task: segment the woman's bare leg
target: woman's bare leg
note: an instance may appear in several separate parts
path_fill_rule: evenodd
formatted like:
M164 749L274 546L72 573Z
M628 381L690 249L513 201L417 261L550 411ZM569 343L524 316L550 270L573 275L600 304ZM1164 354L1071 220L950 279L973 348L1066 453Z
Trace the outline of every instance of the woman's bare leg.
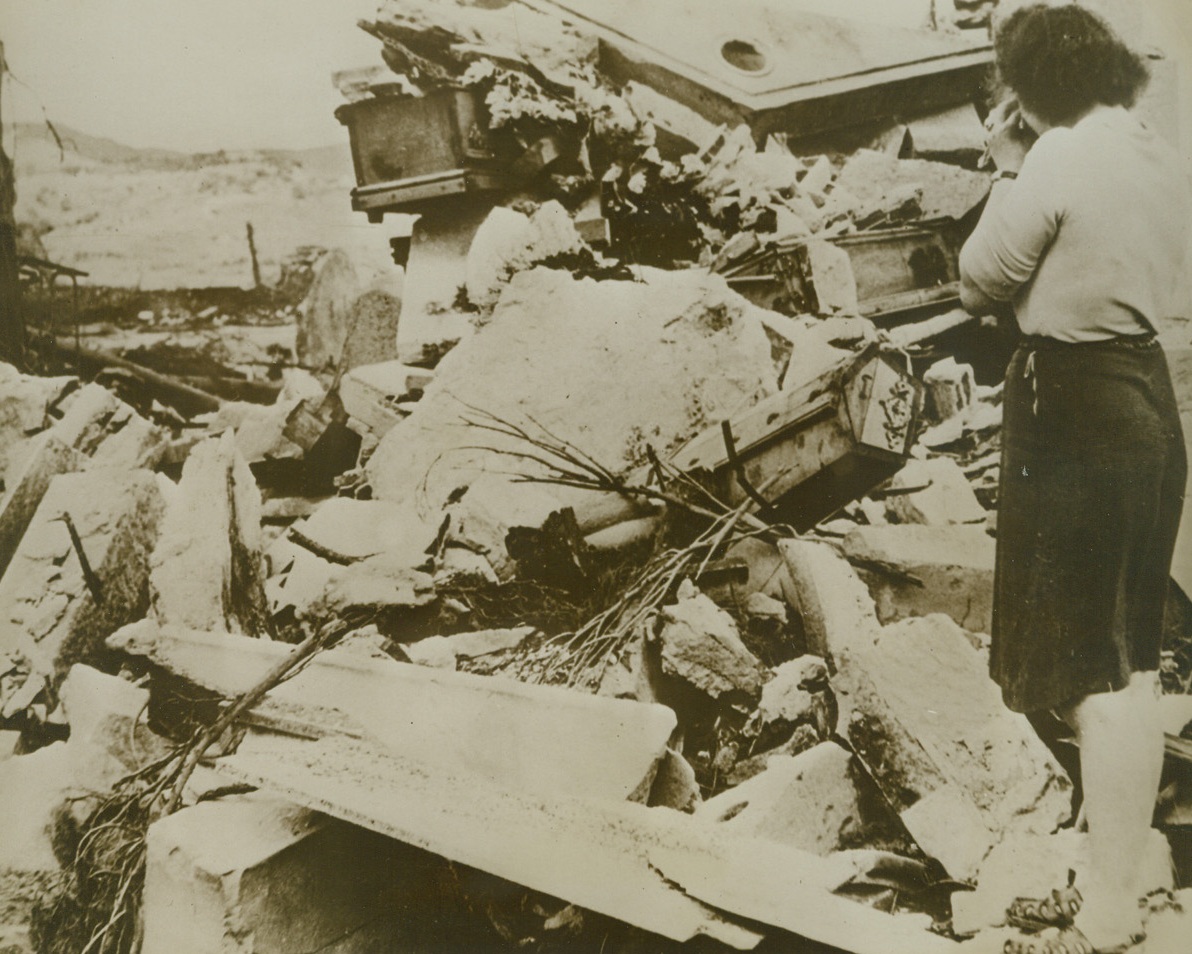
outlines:
M1164 755L1163 736L1159 715L1157 673L1135 673L1125 690L1088 695L1063 713L1078 734L1084 791L1084 806L1088 823L1089 879L1080 886L1084 902L1075 924L1097 948L1109 948L1125 942L1142 927L1139 905L1141 868L1149 835Z

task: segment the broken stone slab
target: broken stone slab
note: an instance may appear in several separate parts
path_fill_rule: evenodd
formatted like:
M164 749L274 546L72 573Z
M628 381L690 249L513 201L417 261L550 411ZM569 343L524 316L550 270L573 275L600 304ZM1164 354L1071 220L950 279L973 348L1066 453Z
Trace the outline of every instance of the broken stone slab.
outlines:
M51 426L51 409L59 405L71 389L79 387L77 379L70 377L41 377L23 374L10 364L0 362L0 478L7 480L11 455L19 450L23 441Z
M560 794L535 794L503 788L481 773L435 770L375 747L338 739L315 742L277 738L270 748L219 760L215 767L228 777L263 787L288 799L459 862L681 942L703 934L737 949L752 949L761 938L757 932L683 895L650 867L650 853L657 844L672 844L680 852L701 851L706 836L694 828L688 815L629 802ZM823 880L834 881L843 873L819 859L811 859L830 870Z
M971 877L990 848L1010 831L1053 831L1070 813L1070 782L1023 718L1005 709L995 684L988 677L986 660L954 622L941 615L906 620L882 628L866 588L844 558L825 543L786 540L780 546L786 556L809 637L824 639L826 656L834 665L832 684L839 707L840 729L916 841L955 877Z
M753 699L761 692L763 666L742 642L733 617L688 583L680 587L678 603L662 608L654 637L660 648L662 670L716 699L735 694Z
M314 950L348 954L400 948L410 927L400 918L400 892L415 872L407 870L400 847L373 833L280 800L256 793L197 804L154 822L149 828L143 901L144 954L173 954L180 951L228 954L275 954Z
M769 758L765 771L703 803L696 811L696 817L720 823L733 832L786 844L820 856L825 856L855 841L863 824L856 779L859 768L853 765L853 756L835 742L824 742L796 756L775 755Z
M718 873L727 869L753 889L759 878L779 883L779 891L763 892L767 903L749 915L763 923L780 916L789 930L851 950L878 951L873 939L896 942L907 924L829 893L858 873L858 862L850 857L825 858L755 839L732 837L714 825L700 823L682 813L621 802L563 796L546 799L505 791L479 779L424 771L389 754L356 743L310 742L279 739L272 749L222 759L216 766L231 777L263 786L309 806L675 940L705 935L737 948L751 948L759 939L727 916L691 900L673 886L679 879L717 897L715 903L730 910L748 900L730 892ZM780 892L787 917L770 905ZM930 945L915 950L932 951L930 934L916 938ZM752 873L744 877L743 867L752 858ZM869 946L852 947L867 936Z
M0 843L0 907L5 913L5 920L15 923L27 923L34 904L60 874L58 862L53 849L52 832L57 811L75 791L67 743L55 742L32 753L12 757L0 763L0 802L5 808L5 831Z
M996 543L983 526L927 526L912 523L877 527L858 527L843 539L843 554L857 566L875 602L878 618L883 623L942 612L970 633L991 633L994 564Z
M943 783L914 803L897 805L904 823L926 851L938 857L955 877L971 877L985 854L1000 840L1014 833L1048 834L1071 815L1071 782L1023 717L1006 709L997 686L989 679L987 661L951 619L936 615L905 620L884 628L875 644L849 647L835 681L849 737L860 756L872 767L878 756L892 772L878 782L889 798L891 782L901 761L913 765L924 760ZM852 672L863 672L874 693L847 698ZM911 772L902 772L904 799L918 784ZM900 737L914 739L915 749L910 759L904 759ZM932 798L942 798L948 807L933 813ZM897 730L883 737L883 731L897 724Z
M805 655L778 666L763 687L755 718L762 729L776 725L793 726L802 723L812 723L823 738L835 732L835 720L830 702L825 698L828 672L825 661L816 656Z
M920 214L913 217L928 220L943 218L960 220L980 204L989 190L988 174L973 172L950 164L919 159L901 159L876 151L862 149L850 156L838 174L832 196L847 195L851 198L838 209L855 218L862 218L872 211L886 208L894 196L909 192L916 196Z
M938 457L927 460L911 459L889 483L886 501L887 515L891 522L936 525L984 523L987 516L959 465L950 457Z
M822 658L828 658L830 648L840 640L834 634L851 633L850 640L876 640L880 627L873 599L856 573L828 544L801 540L784 540L778 544L790 581L789 602L801 615L809 651Z
M20 448L21 456L10 459L8 470L3 474L4 492L0 497L0 577L2 577L26 532L39 504L54 477L77 469L82 461L77 451L58 440L52 433L45 433L23 442Z
M1088 873L1088 834L1066 829L1056 833L1019 834L1008 837L992 850L981 866L976 881L976 890L956 892L952 895L953 927L958 934L966 935L1003 923L1007 907L1018 897L1047 898L1053 890L1069 884L1069 871L1075 871L1078 888ZM1139 885L1142 894L1174 888L1170 845L1160 831L1152 830L1145 849Z
M430 766L464 768L521 791L582 793L612 799L626 799L652 776L676 721L673 712L663 706L603 698L561 689L364 657L335 648L318 655L306 669L270 693L272 699L313 708L338 709L364 727L371 736L396 753ZM253 686L292 647L223 633L213 634L159 627L148 620L122 630L109 641L109 647L142 656L174 673L228 697Z
M0 843L0 871L52 872L58 868L51 841L51 831L54 811L75 789L70 753L66 742L55 742L31 753L15 756L0 763L0 804L4 804L7 818L5 837Z
M348 332L351 307L359 293L359 282L350 258L342 249L333 249L316 266L314 279L305 299L300 307L296 343L296 352L299 362L305 367L319 371L335 368L341 357Z
M270 571L265 590L272 614L290 606L302 617L318 612L317 607L368 605L385 606L424 605L431 597L431 579L427 574L432 561L429 551L438 534L438 528L425 522L413 502L401 505L333 496L273 543L267 554Z
M155 467L165 450L166 436L162 430L147 420L105 388L95 384L87 384L63 401L65 412L50 430L61 442L76 449L88 459L85 467L122 469L149 468Z
M432 371L403 364L398 360L358 365L343 376L339 386L340 401L351 422L355 422L376 439L380 439L407 414L399 408L397 403L420 395L434 377Z
M121 471L118 480L105 470L60 475L53 479L0 583L0 649L25 659L35 684L61 678L74 662L89 661L102 649L103 640L119 627L144 615L148 607L149 562L165 507L160 478L146 470ZM73 526L81 546L73 545L69 526Z
M827 315L839 314L854 315L859 311L857 284L848 252L827 241L811 241L806 244L807 263L811 285L814 290L815 305L814 309L818 314Z
M985 130L973 104L968 103L911 120L908 124L910 138L915 158L924 159L964 166L975 166L985 149Z
M838 852L824 859L794 847L767 840L729 836L715 846L718 850L707 850L699 854L679 852L664 844L650 850L651 860L661 874L691 896L714 907L761 924L773 926L853 954L950 954L958 945L930 931L930 919L925 916L889 914L822 890L831 880L829 872L851 870L863 875L871 853Z
M397 356L397 341L399 318L402 306L399 298L384 289L375 288L366 291L354 300L348 315L346 335L337 364L337 369L346 369L395 360Z
M393 504L385 501L333 497L328 499L309 517L296 526L302 537L331 554L346 558L345 563L381 554L389 554L401 559L413 568L429 565L428 552L438 533L438 525L425 521L414 506Z
M580 253L584 245L567 211L555 200L543 204L529 216L499 205L490 212L475 233L467 256L465 286L470 304L489 312L496 304L504 287L515 274L552 257Z
M301 459L305 449L287 435L287 425L290 417L300 402L296 400L278 401L271 405L263 405L247 402L225 402L219 410L205 418L208 431L216 435L229 431L234 432L236 447L247 463L256 464L266 461Z
M679 753L668 747L654 779L647 802L650 807L662 806L686 813L694 813L702 801L702 795L693 766Z
M498 473L481 475L473 481L457 502L451 504L446 512L449 521L445 538L448 543L477 553L484 557L501 580L508 580L517 573L518 564L508 551L507 540L514 527L541 528L552 514L592 496L591 492L517 481Z
M972 365L958 363L952 355L933 364L922 376L927 389L929 412L936 422L946 421L965 412L974 401L976 388Z
M86 665L76 664L70 670L58 692L70 730L68 745L74 782L80 788L94 792L106 791L122 778L167 753L169 743L151 731L144 720L150 693L122 678L106 674Z
M402 646L403 651L412 663L435 668L454 670L461 658L469 659L515 649L536 631L532 626L461 633L449 636L438 636L430 637Z
M527 442L462 423L470 420L490 424L492 415L576 446L616 473L645 461L648 446L663 456L705 427L777 390L769 342L755 307L730 291L722 278L693 271L672 272L642 271L643 281L597 281L543 268L517 274L506 288L490 322L445 358L411 415L389 431L365 467L376 497L397 502L418 495L425 506L435 512L484 474L542 475L542 467L509 455L534 450Z
M160 538L152 556L151 586L153 611L162 623L240 632L256 636L269 634L263 583L260 491L230 431L202 442L191 450L163 521Z
M674 151L683 153L706 148L714 141L719 131L718 127L687 106L646 85L631 81L625 85L621 94L640 121L652 123L658 131L677 138L681 142ZM666 156L665 143L660 141L659 147Z

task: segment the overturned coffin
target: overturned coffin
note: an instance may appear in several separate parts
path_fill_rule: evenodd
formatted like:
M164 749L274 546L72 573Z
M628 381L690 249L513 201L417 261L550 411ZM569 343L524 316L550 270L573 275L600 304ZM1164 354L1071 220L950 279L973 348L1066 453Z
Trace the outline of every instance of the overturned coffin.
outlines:
M939 220L911 226L872 230L829 239L830 243L845 253L855 286L856 311L865 317L896 316L928 306L959 301L958 264L959 226L952 220ZM821 243L804 239L776 244L735 262L721 271L731 288L761 307L786 314L830 314L837 303L834 287L840 280L830 278L827 289L812 250Z
M802 137L899 115L924 114L974 99L993 57L988 39L817 14L764 0L745 0L732 5L731 26L726 21L724 4L709 0L655 0L647 5L631 0L525 0L527 6L556 13L599 38L599 69L618 83L636 81L652 87L716 123L747 124L759 140L771 131Z
M747 411L696 437L674 455L671 462L682 471L708 474L720 498L736 505L752 498L767 519L787 523L800 532L810 528L844 504L860 496L897 472L909 455L922 403L922 386L890 358L873 346L832 367L815 379L767 399Z
M446 196L505 189L519 182L514 165L518 157L488 131L487 113L482 99L472 89L444 88L421 97L385 95L346 104L336 110L336 118L348 128L357 186L352 191L352 209L367 212L370 221L380 222L385 211L418 211L426 203Z

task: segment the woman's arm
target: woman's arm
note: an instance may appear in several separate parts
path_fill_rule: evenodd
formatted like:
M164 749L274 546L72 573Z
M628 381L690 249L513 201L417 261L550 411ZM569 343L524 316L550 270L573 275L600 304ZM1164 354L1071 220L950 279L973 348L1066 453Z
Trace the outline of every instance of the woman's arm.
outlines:
M1041 257L1054 237L1062 217L1060 195L1062 190L1064 130L1055 130L1033 144L1031 132L1025 128L1013 102L1001 106L990 118L994 122L988 149L1000 171L1018 176L995 181L978 225L960 253L961 304L975 315L989 314L998 302L1009 301L1033 275Z

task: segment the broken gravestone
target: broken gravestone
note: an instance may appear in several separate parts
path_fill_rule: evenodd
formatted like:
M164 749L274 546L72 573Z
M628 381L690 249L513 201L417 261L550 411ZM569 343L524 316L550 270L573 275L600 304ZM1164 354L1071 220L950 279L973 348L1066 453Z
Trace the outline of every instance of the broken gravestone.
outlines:
M314 280L300 308L296 342L296 351L299 362L305 367L318 371L335 368L339 362L348 332L352 305L359 293L358 279L350 258L342 249L335 249L328 253L317 266Z

